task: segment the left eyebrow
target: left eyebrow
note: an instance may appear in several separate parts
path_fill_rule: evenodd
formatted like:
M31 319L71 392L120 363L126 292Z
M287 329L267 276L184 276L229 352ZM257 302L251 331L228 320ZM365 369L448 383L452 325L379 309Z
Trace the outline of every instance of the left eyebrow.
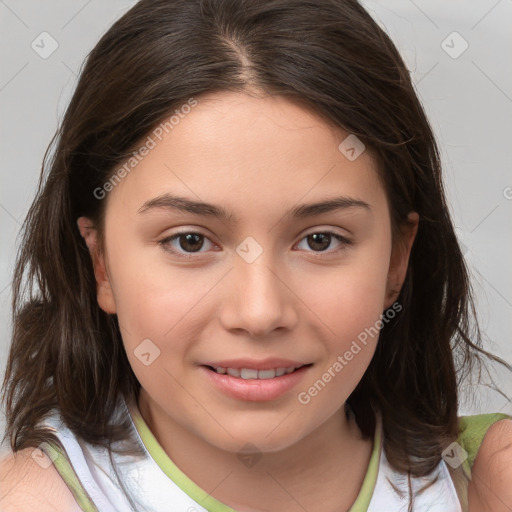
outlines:
M231 212L220 206L194 200L166 193L147 201L139 208L138 213L143 213L155 209L175 210L201 216L212 217L224 221L238 223L239 219ZM361 208L371 211L371 206L362 200L344 196L340 196L315 203L301 204L290 210L287 215L293 218L306 218L337 210L344 210L352 208Z
M370 205L364 201L346 196L340 196L320 202L307 204L302 204L294 208L290 211L290 215L295 218L304 218L322 214L337 210L341 210L353 208L362 208L370 211L372 210Z

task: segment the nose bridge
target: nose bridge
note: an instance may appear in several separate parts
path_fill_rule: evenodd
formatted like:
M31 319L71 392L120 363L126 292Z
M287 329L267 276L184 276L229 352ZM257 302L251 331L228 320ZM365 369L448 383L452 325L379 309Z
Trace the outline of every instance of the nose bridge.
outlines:
M250 300L253 311L261 310L261 311L274 309L280 306L282 299L282 284L276 276L275 268L280 266L276 264L273 252L270 248L257 250L259 249L250 240L236 250L240 257L236 259L234 271L238 279L239 288L238 293ZM249 251L245 253L241 251L249 246Z
M243 329L255 335L261 335L269 332L278 327L290 327L296 317L293 308L292 300L293 296L287 288L279 274L282 267L275 257L271 248L265 248L252 237L247 237L236 249L237 254L234 260L234 267L231 273L231 280L233 284L230 288L225 306L223 316L226 328L236 328Z

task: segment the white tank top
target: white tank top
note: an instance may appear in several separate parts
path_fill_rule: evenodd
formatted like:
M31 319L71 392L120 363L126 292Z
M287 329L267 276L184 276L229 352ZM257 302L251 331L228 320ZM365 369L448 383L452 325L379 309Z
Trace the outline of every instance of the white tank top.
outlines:
M87 512L208 512L235 512L231 508L212 497L197 485L174 464L153 435L143 418L135 402L128 404L120 397L117 410L118 414L129 415L133 438L140 448L143 455L123 454L87 443L72 433L61 420L56 409L40 423L56 433L64 449L52 444L42 443L40 456L46 458L48 465L52 461L74 496L81 509ZM388 463L383 449L381 421L378 417L370 463L358 497L348 512L407 512L409 501L409 488L407 478L393 469ZM437 476L435 483L414 498L414 512L463 512L445 461L441 461L434 473L427 478L411 478L413 493ZM393 485L404 493L402 497L394 490ZM122 440L113 446L123 447ZM500 419L503 415L488 415Z

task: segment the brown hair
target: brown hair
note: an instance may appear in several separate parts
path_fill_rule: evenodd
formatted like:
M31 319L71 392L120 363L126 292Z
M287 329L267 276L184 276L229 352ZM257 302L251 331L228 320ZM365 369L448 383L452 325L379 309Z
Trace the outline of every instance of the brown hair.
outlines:
M37 421L57 406L71 431L91 443L105 444L126 434L126 425L110 422L118 394L134 398L140 386L126 357L116 317L99 309L90 254L75 224L78 216L89 216L101 232L105 203L95 193L130 155L137 142L187 99L216 91L259 91L301 102L331 124L354 134L375 154L391 208L392 223L396 231L412 210L420 214L419 228L411 254L407 277L398 299L404 310L382 327L376 352L363 378L348 400L365 435L370 435L374 425L373 408L382 412L386 455L396 469L416 476L429 474L439 463L443 449L457 436L458 385L484 355L511 367L483 350L467 270L449 214L442 183L440 159L433 133L415 91L408 71L392 41L356 0L141 0L107 31L88 57L60 128L45 154L38 192L26 219L13 280L13 338L4 382L8 437L13 450L37 445L49 435L35 428Z

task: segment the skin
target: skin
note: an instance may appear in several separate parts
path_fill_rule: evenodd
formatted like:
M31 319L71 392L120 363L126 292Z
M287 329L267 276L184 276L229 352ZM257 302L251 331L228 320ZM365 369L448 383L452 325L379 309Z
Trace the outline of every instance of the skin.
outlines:
M468 489L469 512L510 512L512 508L512 490L511 486L512 478L512 419L505 419L497 422L490 427L479 450L472 469L472 479L469 484Z
M392 305L402 285L419 217L413 212L400 243L392 244L389 205L369 150L351 162L337 148L348 134L329 126L309 110L282 97L257 97L228 92L205 96L107 196L104 252L98 251L98 234L88 218L77 221L93 257L99 306L108 313L117 314L129 361L142 386L138 405L151 431L178 467L216 498L239 511L316 509L320 501L325 511L349 508L359 493L370 456L373 440L363 439L355 423L346 419L344 405L371 361L377 341L375 336L306 406L296 398L322 376L365 329L375 325L384 309ZM238 357L257 359L280 357L313 364L299 384L280 398L258 403L228 397L212 386L198 365L205 362ZM238 217L238 223L160 208L139 212L144 203L166 192L222 206ZM292 219L287 212L298 204L318 202L338 195L365 201L371 209L356 207L328 212L305 219ZM158 242L180 231L205 235L198 253L181 237L165 246L192 258L179 257ZM145 338L158 347L161 355L146 367L133 352ZM235 250L250 235L264 252L249 264ZM263 456L254 467L245 467L235 455L249 441ZM306 236L331 230L353 242L348 246L331 237L322 252Z
M357 494L368 464L372 441L363 440L355 424L344 417L343 404L371 360L376 342L370 343L307 405L299 404L296 396L318 378L349 345L355 333L372 324L380 312L394 301L403 280L418 217L411 215L413 228L403 231L404 244L391 245L388 205L375 173L374 163L367 152L351 163L335 149L346 133L334 132L308 112L280 98L256 100L242 95L220 94L204 99L108 196L105 253L98 252L97 233L87 218L78 219L79 228L91 251L97 280L98 302L105 311L118 314L129 359L143 387L138 403L146 422L172 460L199 485L238 511L310 510L347 511ZM208 358L290 356L309 358L314 364L306 380L288 395L271 403L244 403L222 396L196 378L198 369L195 362ZM80 509L53 465L43 469L31 458L32 447L0 459L0 510L7 512L62 512ZM468 491L470 512L503 512L512 510L512 420L501 420L490 428L479 450ZM168 212L152 212L149 219L136 213L141 204L166 190L230 207L241 219L239 227L189 215L173 216ZM286 223L285 211L301 202L311 202L340 193L362 198L371 204L373 216L353 211L330 213L306 221ZM156 241L179 226L209 233L221 249L214 253L211 244L200 250L209 253L190 264L164 253ZM325 260L313 259L303 234L322 231L324 227L352 232L356 245ZM144 366L132 353L141 340L150 337L162 353L150 366ZM254 236L265 252L249 265L234 250L246 236ZM257 464L247 469L236 457L236 452L249 439L263 454ZM328 250L338 247L333 240Z

